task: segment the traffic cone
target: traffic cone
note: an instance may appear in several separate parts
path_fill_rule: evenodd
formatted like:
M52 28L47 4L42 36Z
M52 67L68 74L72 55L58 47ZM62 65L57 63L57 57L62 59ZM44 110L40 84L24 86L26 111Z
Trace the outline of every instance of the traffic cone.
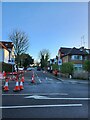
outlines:
M20 90L23 90L24 89L23 84L23 82L21 78L19 89L20 87Z
M24 79L25 80L23 75L22 80L23 84L24 83Z
M34 75L33 74L31 83L35 83Z
M14 90L15 92L20 90L19 85L19 83L17 79L16 80L16 85L14 89L13 88L13 92Z
M8 85L8 79L6 79L5 86L3 87L4 91L8 91L9 90Z

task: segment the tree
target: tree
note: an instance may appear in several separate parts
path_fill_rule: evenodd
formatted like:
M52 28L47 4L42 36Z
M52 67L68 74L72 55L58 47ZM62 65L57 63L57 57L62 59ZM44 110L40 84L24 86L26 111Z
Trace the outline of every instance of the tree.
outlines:
M44 49L42 50L41 50L39 54L41 66L41 68L47 67L49 58L50 58L50 54L49 50L45 49Z
M85 69L88 73L88 78L89 80L90 68L90 60L86 60L84 63L83 68L84 66L84 71Z
M34 62L34 58L33 60L32 57L28 54L23 53L23 55L22 53L19 57L20 61L18 62L20 62L20 66L24 66L25 68L31 64L31 66Z
M20 58L19 57L21 54L26 52L29 46L29 41L28 37L25 32L20 31L16 30L15 30L9 35L9 39L12 40L14 47L14 52L16 60L17 66L17 72L18 70L18 65Z
M65 63L64 62L61 66L61 72L69 75L72 75L74 69L73 68L73 63L69 62Z

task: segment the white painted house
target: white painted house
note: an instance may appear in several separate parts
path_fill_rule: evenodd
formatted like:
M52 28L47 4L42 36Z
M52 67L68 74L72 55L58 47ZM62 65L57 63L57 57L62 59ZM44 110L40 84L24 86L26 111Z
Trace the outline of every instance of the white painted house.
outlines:
M3 40L1 41L0 39L0 62L3 62L8 63L11 59L13 55L14 57L13 44L11 41L7 41Z

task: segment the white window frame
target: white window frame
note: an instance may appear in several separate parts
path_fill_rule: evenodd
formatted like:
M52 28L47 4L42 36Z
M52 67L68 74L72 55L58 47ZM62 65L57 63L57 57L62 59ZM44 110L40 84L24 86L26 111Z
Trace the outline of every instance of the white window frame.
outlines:
M82 55L78 55L72 55L71 58L71 60L75 60L82 60ZM78 58L78 56L79 56L79 59Z

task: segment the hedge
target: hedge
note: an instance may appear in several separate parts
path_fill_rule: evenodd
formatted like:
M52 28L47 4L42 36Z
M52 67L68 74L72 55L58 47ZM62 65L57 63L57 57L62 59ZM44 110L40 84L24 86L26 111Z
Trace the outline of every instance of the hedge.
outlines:
M57 70L55 69L59 70L59 66L57 64L53 64L52 67L53 70Z
M7 63L1 62L0 65L1 68L0 71L4 72L2 71L8 72L12 72L12 65ZM13 72L14 70L14 65L13 67Z

